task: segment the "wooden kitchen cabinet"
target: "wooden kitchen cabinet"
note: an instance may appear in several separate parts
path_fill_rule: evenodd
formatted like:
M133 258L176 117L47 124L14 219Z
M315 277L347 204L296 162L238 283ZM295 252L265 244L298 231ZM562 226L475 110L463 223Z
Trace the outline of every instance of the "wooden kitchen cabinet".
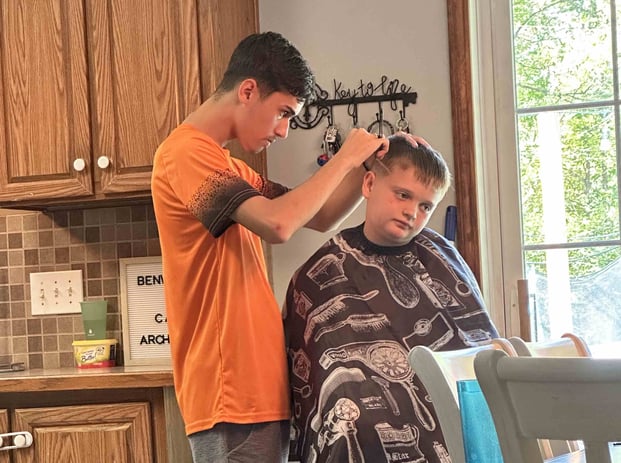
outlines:
M191 454L172 388L164 387L60 390L70 380L62 377L58 382L58 390L22 392L1 392L3 384L0 380L0 433L28 431L34 439L30 447L0 451L0 463L49 463L53 462L78 463L191 463ZM38 379L33 382L29 380L21 382L27 387L32 382L37 389L42 383ZM111 377L112 382L123 381L123 378ZM101 378L100 384L105 385L108 380ZM143 381L148 383L148 375Z
M0 6L0 207L63 205L150 197L150 182L153 156L159 142L214 90L222 75L231 52L240 39L258 29L257 0L90 0L2 0ZM250 164L264 174L265 156L250 159Z
M15 463L76 462L101 463L149 463L153 462L152 447L152 433L150 423L150 411L148 403L128 403L126 404L107 404L99 405L27 408L14 410L12 416L13 430L28 430L33 436L34 445L14 451Z

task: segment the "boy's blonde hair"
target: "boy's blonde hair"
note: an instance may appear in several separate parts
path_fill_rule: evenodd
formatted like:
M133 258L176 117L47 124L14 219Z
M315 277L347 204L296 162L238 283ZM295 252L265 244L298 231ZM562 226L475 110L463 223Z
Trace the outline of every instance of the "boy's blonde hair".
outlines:
M398 135L393 135L389 137L390 144L389 149L382 161L374 164L373 172L380 175L385 174L384 169L376 164L382 164L391 171L396 167L400 167L404 169L414 167L416 171L417 179L426 185L430 185L440 190L447 191L451 184L451 175L447 165L440 153L431 148L420 144L414 147L406 137Z

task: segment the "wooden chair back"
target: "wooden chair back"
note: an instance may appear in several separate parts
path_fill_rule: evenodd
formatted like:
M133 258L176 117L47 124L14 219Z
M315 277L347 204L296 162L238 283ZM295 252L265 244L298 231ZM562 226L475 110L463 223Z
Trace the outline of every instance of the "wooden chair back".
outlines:
M610 463L608 442L621 441L621 359L599 359L580 357L511 357L500 351L492 350L479 352L474 361L475 373L488 404L493 418L505 462L516 463L544 463L537 439L568 440L580 440L584 442L587 463Z
M519 337L510 337L508 340L514 348L518 356L547 357L591 357L590 349L585 341L580 337L572 333L565 333L560 338L547 340L526 342ZM570 441L564 440L558 441L540 440L540 450L545 459L578 450L582 448L582 443L578 441Z
M518 337L510 337L508 340L512 345L519 356L552 357L571 357L575 356L584 357L590 357L591 353L587 343L580 337L572 333L565 333L560 338L542 341L526 342Z

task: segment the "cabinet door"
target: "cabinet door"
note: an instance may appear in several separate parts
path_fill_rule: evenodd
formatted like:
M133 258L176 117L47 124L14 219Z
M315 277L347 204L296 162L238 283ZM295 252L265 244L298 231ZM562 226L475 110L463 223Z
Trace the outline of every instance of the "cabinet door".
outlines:
M13 429L29 431L33 436L33 445L25 449L21 449L14 454L15 463L49 463L53 462L74 463L152 463L152 437L149 403L126 403L122 404L90 405L16 409L13 413Z
M221 77L231 52L240 39L258 29L257 0L88 0L0 0L0 204L54 205L66 203L77 197L88 201L149 195L153 156L158 145L193 110L212 93ZM247 155L234 146L232 151L261 173L265 173L265 155ZM82 159L83 169L75 171L73 162ZM99 168L100 157L106 167Z
M9 432L8 423L8 414L7 410L0 410L0 433L4 434ZM9 451L0 451L0 463L10 463L9 456Z
M88 167L79 172L72 169L74 159L81 158L88 164L91 154L87 84L87 67L85 53L84 18L82 0L48 0L36 2L29 0L1 0L0 8L0 201L5 201L89 195L93 193L92 180Z
M90 0L86 5L86 18L91 91L93 96L93 160L95 164L95 180L102 194L142 191L150 192L150 180L154 153L159 144L201 101L196 0ZM110 165L102 170L95 163L102 155L110 159Z

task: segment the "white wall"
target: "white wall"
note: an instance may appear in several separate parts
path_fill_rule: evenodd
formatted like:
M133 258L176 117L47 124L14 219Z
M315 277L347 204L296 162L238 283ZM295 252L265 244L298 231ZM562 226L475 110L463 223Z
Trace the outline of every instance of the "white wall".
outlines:
M418 103L405 108L413 133L423 136L445 157L452 171L453 159L446 1L439 0L392 0L387 2L372 0L259 0L260 30L280 32L297 46L314 70L319 84L334 97L332 79L342 82L344 87L356 88L360 81L378 83L382 75L402 81L418 93ZM321 152L321 142L326 121L313 130L291 130L288 138L271 146L268 152L268 174L271 179L292 187L296 186L318 169L316 158ZM322 234L308 230L301 230L288 243L272 246L274 288L277 300L282 303L291 274L332 234ZM450 190L429 224L440 232L444 232L444 216L447 205L454 204L454 191ZM335 121L341 130L343 140L352 124L344 106L335 109ZM375 118L377 103L359 106L360 126L367 127ZM364 206L360 206L342 227L357 225L364 220ZM394 124L398 117L384 102L384 117Z

